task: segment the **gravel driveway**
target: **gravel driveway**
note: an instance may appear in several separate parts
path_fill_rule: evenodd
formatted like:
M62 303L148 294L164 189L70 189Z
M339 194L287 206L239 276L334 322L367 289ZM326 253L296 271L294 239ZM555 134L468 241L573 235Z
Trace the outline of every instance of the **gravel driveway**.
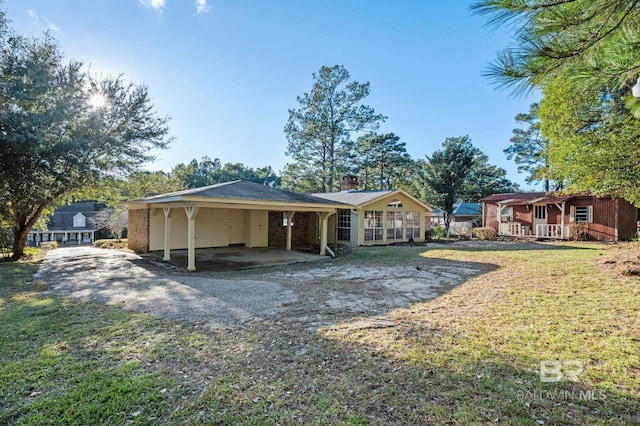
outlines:
M420 259L420 264L382 265L354 263L347 257L320 264L310 263L216 273L189 273L146 260L135 254L119 251L80 246L58 248L49 252L34 278L47 284L51 294L120 306L131 311L148 313L209 327L235 327L252 320L264 320L312 329L357 316L376 316L395 308L405 307L417 302L432 299L469 278L487 270L490 266L434 259Z

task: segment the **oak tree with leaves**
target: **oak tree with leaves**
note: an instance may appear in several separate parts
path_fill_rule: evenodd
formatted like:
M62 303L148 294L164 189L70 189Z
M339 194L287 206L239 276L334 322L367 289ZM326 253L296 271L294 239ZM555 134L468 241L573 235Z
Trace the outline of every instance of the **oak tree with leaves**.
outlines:
M147 87L125 82L121 77L109 76L99 79L89 74L81 62L73 61L65 62L56 41L47 33L41 38L28 38L17 34L8 27L4 14L0 14L0 49L4 52L0 57L0 142L2 149L0 160L0 216L11 221L14 235L12 260L18 259L23 255L28 233L44 212L75 193L94 188L103 180L125 176L153 158L148 152L154 148L165 148L170 141L166 136L168 132L167 118L159 118L154 110Z
M577 87L560 78L545 86L543 99L541 103L539 113L542 120L542 133L551 140L549 147L550 174L565 181L567 188L570 192L590 191L596 195L609 195L622 197L635 204L640 206L640 120L627 113L624 99L627 94L593 89L586 91Z

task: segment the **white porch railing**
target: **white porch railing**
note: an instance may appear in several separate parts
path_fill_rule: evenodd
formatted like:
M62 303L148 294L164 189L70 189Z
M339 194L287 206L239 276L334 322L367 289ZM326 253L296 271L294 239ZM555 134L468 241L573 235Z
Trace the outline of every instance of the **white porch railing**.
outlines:
M563 233L561 224L536 224L531 235L529 232L530 227L516 222L499 223L499 235L506 236L526 236L540 238L560 239L569 237L567 224Z
M562 233L562 224L537 224L535 228L536 237L560 239L568 237L568 232ZM569 231L566 228L565 231Z
M523 227L520 223L516 222L507 222L505 223L500 223L500 227L499 232L500 235L513 236L520 236L525 235L524 232L526 227Z

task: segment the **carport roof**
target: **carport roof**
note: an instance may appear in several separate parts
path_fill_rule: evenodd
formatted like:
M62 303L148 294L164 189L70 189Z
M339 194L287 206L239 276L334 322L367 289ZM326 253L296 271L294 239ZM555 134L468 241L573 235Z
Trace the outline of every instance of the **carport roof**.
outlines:
M168 202L191 201L200 199L217 200L230 200L264 202L272 202L298 204L309 204L321 206L332 206L344 204L336 201L330 202L327 200L309 195L275 188L252 182L237 180L198 188L184 190L170 193L153 196L131 201L128 203L135 204L168 203Z

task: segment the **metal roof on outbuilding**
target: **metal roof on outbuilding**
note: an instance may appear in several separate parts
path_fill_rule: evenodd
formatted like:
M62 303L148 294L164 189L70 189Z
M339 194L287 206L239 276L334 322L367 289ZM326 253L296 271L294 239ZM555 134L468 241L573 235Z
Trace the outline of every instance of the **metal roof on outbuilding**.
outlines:
M561 203L573 198L577 195L560 195L556 196L543 192L530 192L528 193L515 193L493 194L478 201L482 202L495 203L505 205L516 205L539 204Z

